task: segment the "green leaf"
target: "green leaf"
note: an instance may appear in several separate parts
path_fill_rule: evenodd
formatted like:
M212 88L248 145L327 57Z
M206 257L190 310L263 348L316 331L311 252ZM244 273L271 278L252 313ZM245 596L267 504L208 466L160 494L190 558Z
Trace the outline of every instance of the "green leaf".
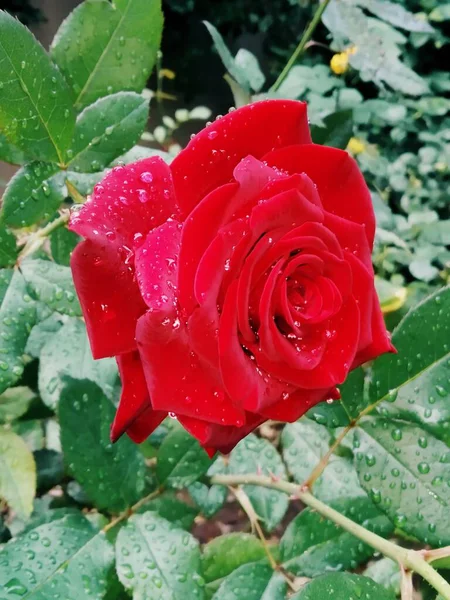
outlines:
M257 472L267 475L273 475L285 479L287 475L285 467L280 456L272 445L267 440L258 438L254 434L250 434L235 447L231 453L228 467L230 474L245 474ZM246 484L243 488L248 496L256 512L263 522L267 530L272 530L282 519L286 512L288 505L288 497L285 493Z
M377 17L395 26L408 31L416 32L433 33L434 31L433 27L425 20L405 9L402 5L386 0L358 0L358 3Z
M6 390L0 396L0 423L10 422L22 416L28 409L32 401L36 396L34 392L29 388L25 386L19 386L17 387L13 387Z
M319 424L331 428L344 427L349 424L350 420L348 415L343 405L340 401L332 401L331 403L325 402L319 403L308 411L305 416Z
M55 262L65 266L69 266L71 254L80 240L80 238L75 233L64 227L55 230L50 237L50 242L51 254Z
M287 585L283 576L279 573L274 573L273 569L268 565L253 563L243 565L231 573L223 582L217 592L213 595L213 600L284 600L287 592Z
M303 483L328 450L331 442L331 435L325 427L305 418L297 422L287 425L282 432L281 441L283 449L283 457L296 483ZM352 463L348 458L332 455L322 474L316 481L314 485L314 494L320 499L326 502L344 496L366 496L359 483L356 472Z
M14 265L16 261L18 254L17 246L16 241L14 234L4 227L4 225L0 223L0 267L9 267Z
M108 575L112 567L114 552L104 534L96 531L82 515L70 515L34 529L9 542L0 553L0 587L9 598L23 597L27 600L46 600L50 598L59 597L65 600L92 600L92 598L103 598L106 592ZM21 564L21 569L11 570L10 564Z
M258 60L253 53L244 48L238 49L238 51L234 59L235 65L244 72L250 87L254 92L259 92L265 83L265 77L261 70Z
M59 397L64 384L64 377L68 376L80 380L85 379L96 382L108 398L112 397L117 377L117 369L114 359L93 360L84 324L80 319L70 319L47 341L41 350L38 381L40 394L43 401L48 407L53 409L57 406Z
M388 558L382 558L367 567L364 572L364 576L369 577L396 595L400 595L401 576L398 563Z
M24 528L21 532L21 534L26 533L44 524L50 523L61 519L68 515L76 515L81 516L80 512L77 508L71 507L65 507L52 509L48 508L49 504L43 502L43 512L35 511L27 522Z
M65 460L70 470L99 510L106 508L112 511L122 510L136 502L144 490L145 462L137 446L124 436L114 445L110 443L109 430L115 412L114 407L98 386L90 381L68 380L61 393L59 408L59 417L61 429L61 441Z
M42 349L51 336L59 330L63 326L61 314L53 313L47 318L35 325L32 329L27 341L25 349L25 353L34 358L39 358Z
M438 437L449 441L448 423L449 415L448 399L450 391L448 381L450 370L450 349L448 343L450 336L450 320L443 317L450 312L450 287L445 287L412 308L395 330L392 337L392 342L398 351L398 355L383 355L374 364L369 394L371 403L382 403L377 405L382 414L412 421L418 423Z
M9 182L4 193L2 208L0 215L3 222L12 227L22 227L32 225L43 219L48 219L53 215L65 198L64 174L56 164L34 162L26 165L19 170Z
M446 484L450 477L450 453L447 445L416 426L400 421L369 417L365 417L355 432L354 445L356 464L361 484L370 496L373 502L401 529L425 542L435 546L441 546L450 544L450 488Z
M0 269L0 307L2 303L7 291L11 281L14 271L10 269Z
M346 148L353 133L353 111L349 109L334 112L323 119L325 127L319 127L315 126L311 128L311 133L314 143L342 149Z
M44 448L34 452L34 457L36 465L37 475L37 488L40 493L44 493L62 482L64 475L63 457L61 453Z
M0 498L4 499L13 511L23 518L29 516L33 509L33 501L36 489L36 470L33 456L23 440L11 430L0 429Z
M30 292L36 299L42 302L52 310L52 311L71 316L81 316L81 309L76 294L70 268L58 265L47 260L39 259L27 259L21 263L21 272L24 277Z
M178 499L172 490L168 490L143 505L137 512L142 513L150 510L155 512L161 517L172 523L177 527L188 530L190 530L198 513L197 509Z
M99 98L119 91L128 90L140 92L144 87L154 65L161 38L163 19L160 0L115 0L114 5L107 0L86 0L71 13L60 27L52 43L51 54L70 84L76 108L82 108L92 103Z
M20 150L10 143L0 131L0 160L12 164L17 165L21 165L28 161L24 152Z
M225 578L239 567L245 564L262 560L266 556L264 548L260 540L251 534L236 532L217 537L204 546L202 557L202 573L205 580L208 583L216 581Z
M284 568L298 576L315 577L328 571L355 569L360 564L368 560L374 553L373 548L309 508L300 513L288 526L280 542L280 558ZM393 530L393 526L388 519L374 505L366 495L365 497L346 497L329 503L334 508L369 530L385 537L389 536Z
M157 467L156 471L159 481L173 488L180 489L193 483L207 471L211 464L211 461L205 451L194 438L181 427L177 427L167 435L161 445L158 455Z
M363 409L370 403L366 397L365 384L365 373L362 368L358 368L349 373L346 380L343 385L340 386L341 400L340 402L347 413L351 418L357 417Z
M110 164L112 160L132 148L139 139L147 122L149 110L149 100L133 92L118 92L118 93L102 98L86 108L77 118L73 141L70 152L71 158L69 165L70 170L88 172L102 170Z
M39 419L28 419L24 420L20 420L12 423L11 428L16 434L20 436L27 446L32 452L43 448L45 443L43 421Z
M235 59L230 52L224 41L222 36L216 28L210 23L204 20L204 23L214 43L214 45L221 59L224 66L232 77L245 92L248 92L250 85L246 73L242 67L235 63Z
M347 600L355 598L364 598L364 600L395 600L395 595L370 579L363 576L346 573L331 573L317 578L309 583L299 592L292 597L291 600L327 600L331 598L334 600Z
M73 184L77 191L83 196L87 197L92 191L96 183L100 182L104 178L107 173L107 170L96 173L77 173L73 171L68 171L67 174L66 180Z
M188 486L188 490L190 495L205 517L210 518L222 507L225 502L227 495L227 489L223 486L215 485L209 486L201 481L197 481ZM218 457L210 467L207 472L208 477L218 474L224 474L228 473L227 465L222 457Z
M6 12L0 11L0 79L2 86L0 97L0 128L9 141L30 155L41 160L64 162L65 153L71 141L75 120L69 90L60 72L52 63L44 50L28 29Z
M0 308L0 393L4 392L7 388L13 386L19 379L23 373L23 356L29 333L36 320L36 306L28 294L25 281L20 272L15 270Z
M200 566L200 553L198 542L187 532L176 528L170 523L152 512L132 516L118 534L116 548L117 573L121 582L126 589L132 591L134 599L145 600L183 600L188 598L194 600L203 600L204 596L203 580L199 574Z
M437 6L433 9L429 15L429 19L432 21L441 22L445 21L450 20L450 3L446 3Z

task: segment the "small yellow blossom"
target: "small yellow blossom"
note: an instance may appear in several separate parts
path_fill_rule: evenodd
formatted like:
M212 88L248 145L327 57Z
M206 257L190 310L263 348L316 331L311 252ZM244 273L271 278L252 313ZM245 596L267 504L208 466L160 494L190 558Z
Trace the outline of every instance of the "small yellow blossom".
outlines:
M437 162L436 162L434 166L435 170L439 172L445 172L447 169L447 165L445 162L441 161Z
M347 147L347 151L353 155L356 155L361 153L365 151L366 149L366 145L364 141L358 138L354 137L352 137L349 141Z
M333 56L330 62L330 68L335 74L340 75L344 73L348 70L349 62L349 56L354 55L358 50L357 46L353 45L342 52L334 55Z
M160 70L159 74L160 78L164 78L164 77L170 80L173 80L176 76L175 72L169 69L165 68L164 68Z
M331 59L330 64L331 69L335 74L340 75L346 72L348 68L349 60L347 52L343 52L334 55Z
M381 304L382 313L385 315L394 312L398 310L405 304L407 297L407 289L404 287L400 287L389 300Z

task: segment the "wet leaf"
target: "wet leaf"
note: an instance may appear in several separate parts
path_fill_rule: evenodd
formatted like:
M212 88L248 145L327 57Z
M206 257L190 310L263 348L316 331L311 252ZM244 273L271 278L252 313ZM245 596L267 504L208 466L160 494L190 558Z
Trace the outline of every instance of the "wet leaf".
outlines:
M0 81L2 81L0 99L0 128L11 143L37 159L58 162L64 161L66 151L71 141L75 120L69 90L60 72L52 62L42 47L27 28L6 12L0 11L0 28L2 33L0 47Z
M83 110L77 119L72 146L70 151L71 159L69 165L69 169L77 171L88 172L100 171L109 165L112 160L130 149L139 139L147 123L149 108L149 102L140 95L132 92L119 92L100 99Z
M280 559L287 570L298 576L315 577L328 571L355 569L359 565L369 559L374 553L374 549L308 507L300 513L288 526L280 542ZM383 537L388 537L394 529L392 524L387 517L377 509L368 497L347 497L332 501L330 506L359 524Z
M117 574L124 587L133 592L133 598L141 600L163 600L167 599L180 600L204 600L204 582L200 574L200 552L198 542L186 531L179 529L153 512L149 511L143 514L132 516L118 534L116 545Z
M230 474L245 474L259 472L265 475L271 475L285 479L287 475L285 467L280 456L272 445L265 439L257 438L254 434L250 434L235 447L231 453L228 466ZM285 493L256 486L246 485L242 487L248 496L257 514L261 519L266 529L270 531L281 521L288 507L288 497Z
M205 451L201 447L195 438L180 427L176 427L173 431L168 434L163 441L159 451L156 471L159 481L171 487L180 489L193 483L207 471L211 464L211 461Z
M61 440L65 461L69 470L81 485L89 497L99 509L108 509L112 511L120 511L136 502L143 494L145 482L145 466L144 459L137 446L124 436L115 445L110 442L109 430L115 413L114 406L95 383L86 380L80 381L71 379L66 381L61 394L59 409L59 418L61 429Z
M87 0L75 9L61 25L52 43L51 54L70 84L76 108L83 108L101 97L123 90L142 91L154 65L161 38L163 19L160 0L116 0L113 4L106 0L91 1Z
M26 597L27 600L47 600L56 596L68 600L90 600L103 597L106 592L108 574L112 567L114 552L104 533L98 533L83 516L73 514L40 526L10 541L0 552L0 584L2 591L12 598ZM13 570L10 565L21 563L20 570Z
M23 440L12 431L4 429L0 429L0 498L4 499L13 511L14 511L21 517L27 517L31 514L33 507L33 500L36 490L36 468L33 456Z

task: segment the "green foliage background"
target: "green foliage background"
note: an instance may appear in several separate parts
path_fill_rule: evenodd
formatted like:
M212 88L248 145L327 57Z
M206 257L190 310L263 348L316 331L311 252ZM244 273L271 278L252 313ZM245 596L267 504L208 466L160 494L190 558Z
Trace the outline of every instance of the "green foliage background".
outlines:
M24 26L0 11L0 159L18 166L3 195L0 216L0 599L135 600L272 600L345 599L390 600L408 592L408 581L393 558L424 576L413 584L424 600L450 597L444 586L450 569L450 295L449 112L450 77L446 65L450 5L436 0L331 0L306 50L282 80L278 77L318 5L294 0L219 2L165 0L164 55L159 54L163 17L159 0L86 0L64 21L47 53ZM191 102L200 73L203 87L215 81L203 73L205 64L215 73L226 74L221 101L210 95L212 111L266 97L307 99L314 141L353 151L371 187L378 225L374 258L378 290L398 355L389 355L353 372L341 389L342 401L317 406L295 424L267 424L241 442L229 456L210 459L174 419L168 419L140 447L125 438L110 444L109 429L121 389L114 360L93 361L68 263L78 238L65 228L69 209L76 210L109 167L157 153L168 161L211 114L209 106L184 106L172 98L174 92ZM299 484L309 481L314 497L302 496L307 509L276 486L279 480ZM230 493L223 478L248 475L270 479L264 488L248 483ZM180 52L180 31L192 35L201 28L203 37ZM334 54L343 54L349 64L342 74L334 73L329 64ZM261 40L255 54L239 44L244 39ZM437 571L423 571L423 549ZM379 540L392 542L383 552ZM215 62L205 62L204 48ZM422 562L411 567L409 556Z

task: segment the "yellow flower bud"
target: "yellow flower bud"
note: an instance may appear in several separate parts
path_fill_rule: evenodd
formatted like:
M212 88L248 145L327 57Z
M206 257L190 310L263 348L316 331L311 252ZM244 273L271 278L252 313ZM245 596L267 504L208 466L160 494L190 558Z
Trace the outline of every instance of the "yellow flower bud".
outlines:
M349 60L347 52L343 52L334 55L331 59L330 64L331 69L335 74L340 75L346 72L348 68Z
M365 151L366 149L366 145L364 141L358 138L352 137L349 141L347 147L347 151L353 155L356 155L361 153Z

